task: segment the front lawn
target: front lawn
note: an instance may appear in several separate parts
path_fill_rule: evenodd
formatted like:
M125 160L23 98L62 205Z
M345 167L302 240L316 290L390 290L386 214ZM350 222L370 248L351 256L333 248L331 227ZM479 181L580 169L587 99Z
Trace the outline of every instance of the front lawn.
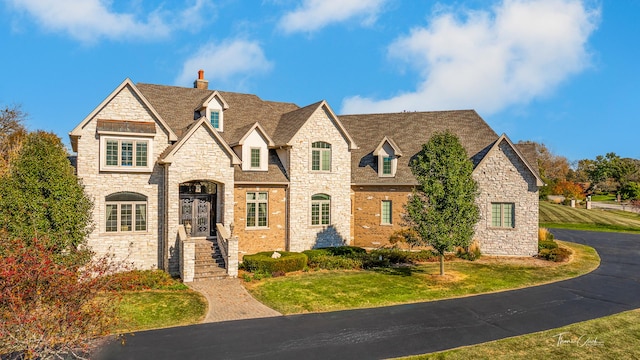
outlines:
M531 258L513 258L485 257L473 262L461 260L451 261L445 264L445 277L439 277L439 263L427 263L412 267L387 268L374 271L316 271L293 273L283 277L271 278L245 283L245 287L250 291L253 296L266 305L284 314L330 311L359 308L374 307L406 303L436 300L532 286L574 277L590 272L599 266L600 259L594 249L587 246L558 241L564 246L571 248L574 252L573 260L567 263L554 263Z
M121 293L122 297L117 311L118 325L113 333L123 333L174 326L186 325L200 323L206 314L207 308L207 301L200 293L190 290L149 290L145 291L126 291Z
M529 359L552 360L577 359L588 360L611 359L637 359L640 340L640 309L637 309L606 317L573 324L563 327L458 349L418 356L403 358L409 360L447 359L451 360L464 359L489 359L493 360L510 359Z

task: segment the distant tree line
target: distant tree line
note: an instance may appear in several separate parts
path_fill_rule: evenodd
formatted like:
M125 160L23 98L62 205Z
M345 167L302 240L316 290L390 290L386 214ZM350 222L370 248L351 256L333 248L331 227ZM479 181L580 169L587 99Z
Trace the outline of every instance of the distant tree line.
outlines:
M640 200L640 159L623 158L612 152L603 155L599 155L594 159L582 159L572 163L564 156L553 154L544 144L530 141L519 142L534 145L536 149L539 173L547 186L540 189L540 197L545 198L549 195L562 195L570 199L583 199L587 196L597 194L614 194L621 200Z

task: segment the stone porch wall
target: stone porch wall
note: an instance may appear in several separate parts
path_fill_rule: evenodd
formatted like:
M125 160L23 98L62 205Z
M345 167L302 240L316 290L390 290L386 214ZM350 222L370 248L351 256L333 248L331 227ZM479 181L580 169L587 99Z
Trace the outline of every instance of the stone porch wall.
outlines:
M216 223L223 223L227 228L233 220L234 208L234 170L229 156L204 126L201 126L181 148L176 151L173 163L168 165L167 178L168 206L167 213L169 252L169 271L173 274L178 273L178 265L177 238L179 222L179 184L193 180L204 180L216 182L218 186L217 191L217 200Z

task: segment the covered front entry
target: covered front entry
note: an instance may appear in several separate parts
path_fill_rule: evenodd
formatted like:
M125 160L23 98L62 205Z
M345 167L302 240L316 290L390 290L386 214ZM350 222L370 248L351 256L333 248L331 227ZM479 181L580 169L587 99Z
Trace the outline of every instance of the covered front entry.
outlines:
M179 196L180 198L180 224L184 224L187 229L191 227L191 236L198 237L215 236L215 230L217 199L217 187L216 183L205 181L191 181L180 184Z

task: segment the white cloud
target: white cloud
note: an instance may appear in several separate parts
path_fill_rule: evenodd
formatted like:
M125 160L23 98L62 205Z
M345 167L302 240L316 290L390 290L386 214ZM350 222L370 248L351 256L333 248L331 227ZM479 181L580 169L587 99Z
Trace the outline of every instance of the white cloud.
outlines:
M586 47L588 38L596 28L600 18L599 9L589 9L579 0L505 0L488 11L472 11L466 10L461 13L442 12L434 15L427 26L412 29L409 35L397 39L388 47L389 57L406 62L418 71L420 79L415 91L403 93L387 99L379 100L358 96L347 98L343 101L342 113L362 113L423 110L466 109L473 108L484 114L495 113L511 105L526 103L537 97L548 95L564 80L589 66L590 57Z
M196 78L199 69L205 70L205 77L209 82L209 88L226 88L238 91L243 89L245 81L252 75L268 72L273 66L271 62L267 60L261 47L257 42L239 39L231 41L227 41L219 44L210 43L203 46L196 54L185 61L181 72L176 80L176 85L191 85Z
M166 37L172 32L178 29L197 26L198 22L196 16L201 8L208 4L208 0L197 0L189 7L179 10L164 10L160 7L144 15L144 19L139 19L135 13L122 13L114 12L110 7L112 1L104 0L9 0L8 2L17 10L25 12L32 17L38 25L49 31L66 33L77 40L87 43L93 42L101 38L116 39L153 39Z
M365 25L375 22L376 18L382 7L387 0L304 0L303 4L293 11L289 12L282 17L279 23L279 27L287 33L302 32L311 32L322 28L332 23L336 23L357 18Z

